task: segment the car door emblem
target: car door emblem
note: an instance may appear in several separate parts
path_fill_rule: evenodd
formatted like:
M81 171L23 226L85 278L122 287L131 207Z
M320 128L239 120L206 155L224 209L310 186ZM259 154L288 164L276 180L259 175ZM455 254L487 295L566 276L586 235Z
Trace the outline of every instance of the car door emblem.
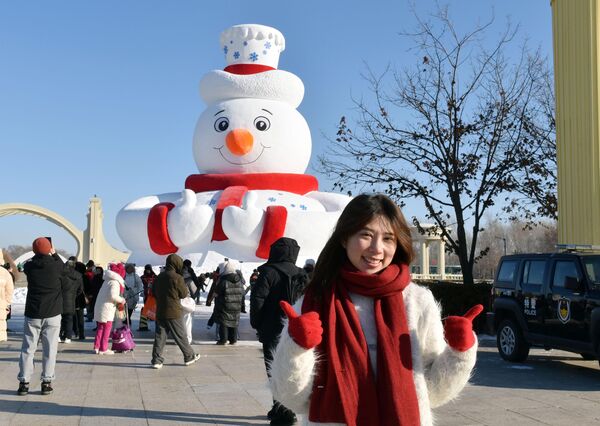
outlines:
M558 319L564 324L566 324L570 319L570 300L566 298L561 298L558 302Z

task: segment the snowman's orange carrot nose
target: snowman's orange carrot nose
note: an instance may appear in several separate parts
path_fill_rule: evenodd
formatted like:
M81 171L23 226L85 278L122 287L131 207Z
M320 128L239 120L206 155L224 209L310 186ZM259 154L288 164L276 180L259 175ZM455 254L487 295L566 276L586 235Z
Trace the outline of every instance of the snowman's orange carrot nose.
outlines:
M226 144L230 152L235 155L240 156L244 155L251 151L253 146L253 136L248 130L244 129L233 129L227 134L226 139Z

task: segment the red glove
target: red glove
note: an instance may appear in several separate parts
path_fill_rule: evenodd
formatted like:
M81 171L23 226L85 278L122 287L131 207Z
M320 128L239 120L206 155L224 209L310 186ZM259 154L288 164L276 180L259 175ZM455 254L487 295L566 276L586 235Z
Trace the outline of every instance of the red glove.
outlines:
M298 345L306 349L311 349L321 343L322 339L323 330L321 321L317 312L312 311L302 315L298 315L287 301L280 301L280 307L288 318L288 332L290 336Z
M475 337L472 328L472 322L483 310L483 306L479 304L472 307L463 317L459 316L450 316L445 319L444 327L446 342L454 349L463 352L471 348L475 342Z
M124 303L120 303L117 305L117 309L120 311L124 311L125 308L125 304Z

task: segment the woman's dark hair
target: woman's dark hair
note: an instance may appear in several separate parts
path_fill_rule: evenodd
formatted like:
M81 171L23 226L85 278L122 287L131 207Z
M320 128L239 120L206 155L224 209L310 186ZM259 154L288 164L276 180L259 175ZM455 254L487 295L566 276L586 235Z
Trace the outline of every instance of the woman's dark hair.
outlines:
M410 229L401 211L394 201L382 194L361 194L350 201L341 214L331 236L322 250L316 262L313 277L307 287L314 291L316 296L320 297L324 289L329 287L343 265L347 260L346 250L342 245L353 235L361 230L375 217L382 216L388 220L397 240L397 246L392 263L401 263L409 265L414 257Z

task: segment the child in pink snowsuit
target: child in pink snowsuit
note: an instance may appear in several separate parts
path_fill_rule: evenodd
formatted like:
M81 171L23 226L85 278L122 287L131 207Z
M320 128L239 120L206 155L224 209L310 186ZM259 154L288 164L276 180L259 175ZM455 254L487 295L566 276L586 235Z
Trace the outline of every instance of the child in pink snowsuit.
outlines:
M125 269L123 264L110 264L103 277L104 281L97 297L94 312L94 319L97 323L97 330L94 345L94 349L97 354L106 355L111 355L115 353L108 349L108 342L112 327L114 317L117 310L123 311L125 300L122 296L124 289L124 283Z

